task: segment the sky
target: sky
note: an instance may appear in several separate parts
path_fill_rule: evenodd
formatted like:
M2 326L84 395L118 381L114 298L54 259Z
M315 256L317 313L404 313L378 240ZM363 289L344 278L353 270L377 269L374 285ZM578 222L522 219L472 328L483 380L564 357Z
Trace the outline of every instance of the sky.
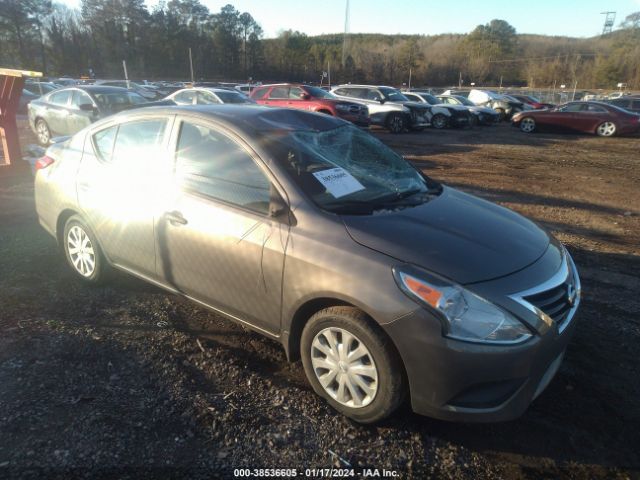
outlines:
M495 18L505 20L515 27L518 33L527 33L581 37L595 36L601 33L605 16L600 12L617 11L615 27L629 14L640 10L640 0L532 0L524 2L515 0L350 0L350 12L349 31L353 33L418 34L429 35L445 33L468 33L478 25L486 23ZM248 11L263 28L267 38L274 37L282 30L293 29L312 35L344 32L346 0L200 0L213 13L218 12L221 7L229 3L242 12ZM81 0L57 0L72 7L79 7ZM158 0L145 0L148 7L158 4Z

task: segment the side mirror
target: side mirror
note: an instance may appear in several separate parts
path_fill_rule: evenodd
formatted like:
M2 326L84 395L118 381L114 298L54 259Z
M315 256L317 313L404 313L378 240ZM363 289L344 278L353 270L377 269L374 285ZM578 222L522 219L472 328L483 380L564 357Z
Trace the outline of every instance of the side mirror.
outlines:
M92 112L96 110L96 109L94 106L94 105L86 103L87 104L81 104L79 107L79 109L83 111Z
M310 95L304 92L299 95L300 100L301 99L304 100L308 100L310 99Z
M386 101L387 100L383 97L379 98L378 100L380 104L384 104Z

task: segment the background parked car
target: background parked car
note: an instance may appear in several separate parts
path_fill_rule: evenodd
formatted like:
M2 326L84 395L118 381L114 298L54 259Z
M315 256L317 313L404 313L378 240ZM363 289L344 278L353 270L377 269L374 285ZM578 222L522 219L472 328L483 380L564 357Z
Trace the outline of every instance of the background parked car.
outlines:
M62 86L51 82L26 82L23 88L34 94L40 96L48 93L52 91L57 89L62 88Z
M182 89L170 94L166 99L174 101L177 105L216 104L223 104L227 103L240 104L255 104L256 102L240 92L232 90L218 88L198 87Z
M420 131L430 125L431 114L429 108L417 102L412 102L397 89L385 86L355 85L348 84L334 87L331 92L339 98L354 100L365 104L368 108L371 124L385 127L393 133L401 133L408 129L416 131Z
M99 85L115 87L125 88L135 92L150 101L155 100L162 97L160 93L150 88L148 88L133 81L119 80L100 80L96 81L95 85Z
M516 94L509 93L509 96L512 97L526 105L529 105L535 109L553 108L556 105L552 104L543 102L539 99L530 95Z
M475 117L470 114L469 109L463 106L455 105L447 105L431 94L426 91L411 90L413 91L402 93L410 100L425 104L430 106L432 116L431 121L431 127L438 129L449 127L462 127L473 126L475 123Z
M500 114L490 107L480 106L476 105L467 98L460 95L438 95L437 97L440 101L442 103L449 105L461 105L467 107L472 115L474 115L476 119L476 124L481 125L493 125L500 122Z
M635 133L640 131L640 116L607 103L595 102L571 102L549 110L537 110L517 113L512 119L513 125L519 127L524 133L531 133L539 129L552 129L595 134L602 136L611 136L628 133Z
M511 100L507 98L503 95L489 90L480 90L476 89L466 90L458 90L451 89L442 93L445 95L462 95L467 97L470 101L479 106L485 106L494 109L500 116L501 120L511 119L512 115L524 109L523 104L515 99Z
M640 113L640 96L625 96L615 99L605 100L605 102L635 113Z
M301 109L330 115L342 118L362 127L370 126L369 112L367 106L360 103L341 99L331 93L314 86L299 84L278 84L274 85L265 85L255 88L250 95L258 104L272 106Z
M29 124L42 145L47 145L53 136L60 135L71 135L99 119L120 111L130 108L143 105L153 105L143 97L132 91L118 87L100 86L75 86L56 90L32 101L28 106Z

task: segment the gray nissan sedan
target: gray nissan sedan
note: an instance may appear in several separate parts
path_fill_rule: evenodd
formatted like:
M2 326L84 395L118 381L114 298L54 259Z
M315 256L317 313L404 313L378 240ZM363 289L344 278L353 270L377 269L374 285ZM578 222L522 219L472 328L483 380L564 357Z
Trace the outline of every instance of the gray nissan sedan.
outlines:
M564 247L536 224L509 210L433 181L368 133L338 118L303 111L252 106L222 106L159 107L123 112L92 124L66 141L52 145L37 163L35 194L40 224L56 238L73 273L86 283L101 283L115 267L184 297L281 342L291 362L301 358L310 386L339 412L361 423L376 422L391 414L408 394L414 412L442 419L462 421L498 421L517 418L546 387L558 369L575 326L574 316L580 301L580 283L574 263Z

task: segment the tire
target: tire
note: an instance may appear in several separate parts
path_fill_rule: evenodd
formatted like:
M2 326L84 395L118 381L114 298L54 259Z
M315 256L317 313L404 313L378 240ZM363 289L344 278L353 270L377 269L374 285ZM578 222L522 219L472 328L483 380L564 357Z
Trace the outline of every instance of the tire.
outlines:
M505 120L506 118L506 114L504 109L498 108L496 109L495 109L499 116L499 122L501 122Z
M596 129L596 135L603 137L608 137L615 136L617 132L617 125L613 122L608 121L606 122L601 122Z
M75 215L68 219L65 225L62 241L62 247L68 264L75 276L84 282L91 284L100 284L105 280L109 272L110 268L102 252L98 242L95 236L91 230L82 220L79 216Z
M448 121L446 117L442 114L438 113L432 117L431 124L433 128L438 129L443 129L447 127L448 123Z
M473 114L472 113L469 117L469 128L473 128L478 126L480 122L477 116Z
M41 119L37 119L35 123L36 136L39 144L45 146L49 145L51 138L51 132L49 127L45 120Z
M522 132L527 133L532 133L535 131L536 127L536 123L534 118L530 117L524 117L520 122L519 127Z
M337 411L359 423L367 424L379 421L392 414L402 402L406 392L404 371L400 358L390 341L365 313L353 307L331 307L318 312L309 319L302 332L301 345L301 356L307 378L316 393L323 398ZM360 352L360 356L347 360L342 354L345 340L347 353ZM321 382L320 377L326 384L326 388ZM336 369L325 368L325 365ZM347 340L346 335L352 336Z
M398 134L402 133L406 127L405 123L406 123L403 115L399 113L391 113L387 116L386 123L386 127L391 133Z

